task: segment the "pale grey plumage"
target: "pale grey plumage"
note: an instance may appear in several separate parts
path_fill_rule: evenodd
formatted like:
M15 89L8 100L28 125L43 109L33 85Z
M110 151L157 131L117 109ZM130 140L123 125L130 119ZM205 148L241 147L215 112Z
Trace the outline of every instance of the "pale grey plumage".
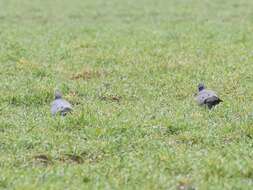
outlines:
M196 100L198 104L202 106L203 105L208 106L209 110L210 109L215 106L221 102L223 101L218 97L217 93L211 90L207 90L203 84L200 84L198 87L199 92L198 93L196 97Z
M67 113L72 111L72 107L70 103L62 98L61 92L57 91L55 93L55 99L51 104L51 114L54 116L59 113L60 115L65 116Z

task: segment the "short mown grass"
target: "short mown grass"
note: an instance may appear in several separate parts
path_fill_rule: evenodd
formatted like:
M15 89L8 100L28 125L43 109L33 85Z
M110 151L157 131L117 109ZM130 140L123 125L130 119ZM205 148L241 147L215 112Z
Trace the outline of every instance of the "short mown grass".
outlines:
M57 1L1 0L0 5L0 166L0 188L5 189L174 189L251 189L253 184L253 61L253 2L248 0L159 0L155 1L151 0L87 0ZM204 82L208 87L218 92L224 102L210 111L195 105L194 96L199 82ZM66 117L50 117L50 105L56 88L61 89L65 98L73 104L74 112Z

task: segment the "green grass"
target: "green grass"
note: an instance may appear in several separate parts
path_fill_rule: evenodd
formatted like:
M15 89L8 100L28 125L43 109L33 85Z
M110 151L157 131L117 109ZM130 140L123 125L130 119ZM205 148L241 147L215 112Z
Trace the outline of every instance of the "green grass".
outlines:
M247 0L138 0L85 0L56 0L32 0L0 0L0 188L5 189L131 189L175 189L179 188L214 189L252 189L253 181L253 80L252 76L253 66L253 1ZM225 101L210 112L196 105L194 97L198 83L203 81L210 88L216 90ZM61 89L66 99L74 105L74 113L64 118L51 118L50 107L55 87Z

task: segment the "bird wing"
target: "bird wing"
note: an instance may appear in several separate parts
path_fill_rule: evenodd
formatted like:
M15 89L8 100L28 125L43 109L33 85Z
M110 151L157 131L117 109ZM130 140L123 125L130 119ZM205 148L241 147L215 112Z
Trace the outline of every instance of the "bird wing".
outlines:
M197 103L200 105L201 105L205 104L208 99L213 98L218 98L217 94L213 91L211 90L201 90L203 91L199 92L196 98Z
M52 115L56 115L59 112L61 112L65 110L72 110L72 108L71 104L67 101L63 99L57 99L59 100L54 100L51 105L51 113Z

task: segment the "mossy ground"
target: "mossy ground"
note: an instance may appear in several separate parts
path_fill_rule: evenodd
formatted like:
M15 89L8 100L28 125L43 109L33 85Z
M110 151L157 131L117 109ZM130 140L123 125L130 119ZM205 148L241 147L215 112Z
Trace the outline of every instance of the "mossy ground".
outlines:
M0 153L0 187L4 189L171 189L181 188L212 189L251 189L253 184L253 76L253 34L253 1L245 0L215 0L211 1L193 0L127 0L86 0L58 1L0 0ZM224 102L211 111L198 107L193 99L199 82L204 82L210 88L218 92ZM50 107L55 87L61 89L66 99L74 105L74 112L66 117L51 118Z

